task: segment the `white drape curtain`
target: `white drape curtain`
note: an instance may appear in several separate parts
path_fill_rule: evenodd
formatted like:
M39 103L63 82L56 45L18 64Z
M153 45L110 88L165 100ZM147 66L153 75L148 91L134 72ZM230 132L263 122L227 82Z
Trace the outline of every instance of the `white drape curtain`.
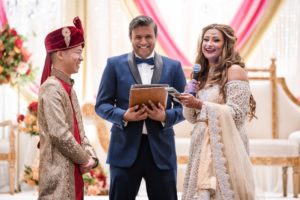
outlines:
M83 98L85 101L94 102L96 94L98 90L99 85L101 76L105 66L107 58L113 56L122 54L131 51L131 45L129 41L128 30L128 25L130 20L126 12L121 0L89 0L87 3L87 10L88 14L87 21L87 27L88 27L86 39L87 39L87 65L86 94Z
M247 62L247 66L255 66L257 67L270 66L270 57L275 56L277 60L276 62L277 68L277 75L280 76L285 77L288 85L292 92L296 97L300 97L300 79L298 78L300 74L300 7L300 1L296 0L285 0L277 16L273 21L269 28L251 56Z
M74 75L79 98L86 101L93 101L97 92L99 83L107 57L124 53L131 50L131 45L128 38L128 25L131 17L127 11L122 0L86 0L82 1L74 0L67 0L57 1L51 0L46 2L39 0L14 1L4 0L9 22L11 26L16 27L19 32L26 36L28 40L26 44L32 53L32 59L36 67L43 68L45 53L43 41L47 32L59 26L72 24L72 18L76 15L81 15L80 10L86 9L86 38L87 42L86 48L87 52L86 87L82 88L83 78L82 74ZM274 55L277 59L278 75L283 76L287 79L288 86L296 96L300 96L300 87L296 86L300 84L300 80L296 77L300 75L300 68L298 64L300 60L299 38L300 2L296 0L286 0L281 9L252 55L245 63L249 66L262 67L270 65L270 58ZM240 0L227 1L223 0L216 0L212 1L208 0L199 1L195 0L188 1L182 0L165 0L156 2L168 27L170 33L180 48L187 56L191 62L194 62L196 51L198 38L201 33L201 29L206 25L212 23L230 23L231 20L242 1ZM85 3L87 8L82 8ZM40 74L37 75L39 80Z
M94 100L98 88L99 80L106 62L107 57L124 53L131 50L131 45L128 38L128 24L130 19L122 0L85 0L86 5L87 27L87 33L86 37L87 43L87 85L85 89L86 95L81 96L83 88L79 86L82 82L83 77L80 75L75 76L79 96L83 100ZM300 75L300 69L299 65L300 57L300 30L299 22L300 18L300 2L296 0L286 0L281 9L268 30L252 55L247 61L247 65L258 67L269 66L270 62L270 57L274 55L277 59L278 75L283 76L287 79L288 86L296 96L300 96L300 79L296 78ZM198 38L201 32L202 27L211 23L229 23L241 3L241 0L228 1L222 0L209 1L209 0L200 1L194 0L189 1L179 0L167 0L163 1L157 1L158 6L168 26L169 31L178 45L193 63L195 57ZM38 0L14 1L4 0L5 5L9 22L14 27L21 33L26 36L28 40L26 44L32 54L33 65L39 68L43 68L45 53L43 41L46 33L59 26L72 24L72 15L76 15L79 9L74 0L70 0L56 1L52 0L47 2Z
M131 17L127 11L122 0L101 1L95 0L90 0L88 3L88 10L89 14L88 26L89 28L87 37L89 41L88 54L88 70L89 76L87 95L85 99L89 100L94 99L98 89L98 84L105 66L107 57L122 54L131 51L131 46L128 35L128 27ZM157 4L164 18L170 32L177 44L192 62L194 61L197 45L198 37L202 28L209 23L214 23L218 22L223 23L229 23L234 14L236 9L239 7L241 0L226 1L222 0L208 1L210 0L201 1L193 0L189 1L181 0L167 0L163 1L156 1Z
M19 33L25 36L27 40L24 44L32 54L31 59L33 63L33 67L38 68L41 72L46 54L44 44L44 39L47 33L57 27L62 25L64 21L64 14L63 9L65 9L60 1L51 0L47 1L35 0L3 0L4 5L10 26L15 28ZM17 89L13 88L8 85L0 85L0 121L9 119L16 121L18 113L26 114L27 110L28 102L19 94ZM28 135L20 133L19 137L16 135L16 139L20 141L19 162L19 170L17 179L22 180L22 172L24 168L24 164L28 164L35 159L34 158L37 153L36 146L31 146L32 142L32 138ZM0 190L7 191L6 189L8 184L8 164L0 161ZM40 76L38 70L37 81L39 84Z
M88 65L89 85L86 96L89 100L94 98L97 91L99 81L94 81L100 79L107 57L124 53L131 50L128 38L128 32L129 14L126 12L121 0L103 1L89 0L88 5L89 17L88 21L89 33L88 38L89 42ZM270 58L274 55L277 59L278 75L286 78L289 87L295 96L300 96L300 79L296 78L300 75L300 69L299 65L300 59L300 51L299 47L300 43L300 27L299 23L300 19L300 2L296 0L286 0L264 36L251 56L246 62L247 66L252 67L268 67L270 64ZM236 11L239 7L241 0L228 1L222 0L217 0L211 1L207 0L201 1L193 0L189 1L179 0L156 1L156 2L168 27L170 33L180 48L187 56L191 62L194 62L196 51L198 38L203 27L211 23L224 23L229 24Z

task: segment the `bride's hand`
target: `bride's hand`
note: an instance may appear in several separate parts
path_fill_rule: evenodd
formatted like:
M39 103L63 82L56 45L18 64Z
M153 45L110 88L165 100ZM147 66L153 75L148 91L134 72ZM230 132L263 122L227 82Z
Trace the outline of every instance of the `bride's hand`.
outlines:
M186 107L190 108L201 109L202 107L202 102L198 99L192 95L188 93L183 93L175 98L179 99L182 104Z

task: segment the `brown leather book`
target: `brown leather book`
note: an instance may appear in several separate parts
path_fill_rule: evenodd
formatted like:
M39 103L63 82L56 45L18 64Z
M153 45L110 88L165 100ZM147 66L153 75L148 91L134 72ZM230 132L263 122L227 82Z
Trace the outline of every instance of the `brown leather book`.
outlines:
M130 94L129 99L129 107L132 107L136 105L140 105L144 104L148 106L150 106L149 105L148 101L151 100L156 106L159 102L164 106L162 107L166 108L168 93L166 89L168 86L168 84L136 84L131 86Z

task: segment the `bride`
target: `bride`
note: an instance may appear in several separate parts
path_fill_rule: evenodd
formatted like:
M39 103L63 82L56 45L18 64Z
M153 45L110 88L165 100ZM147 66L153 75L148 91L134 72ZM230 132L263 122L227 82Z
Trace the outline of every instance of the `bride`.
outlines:
M216 24L212 24L203 28L202 35L199 41L198 54L195 61L202 66L197 81L193 80L186 86L187 90L193 90L197 92L196 97L188 93L184 93L178 97L183 105L183 112L186 119L195 125L191 137L191 142L188 165L185 177L183 191L182 200L207 200L211 199L224 200L255 200L254 183L250 160L248 154L248 139L246 135L244 125L247 118L252 119L255 115L255 102L251 94L244 63L238 53L234 49L236 38L233 30L229 25Z

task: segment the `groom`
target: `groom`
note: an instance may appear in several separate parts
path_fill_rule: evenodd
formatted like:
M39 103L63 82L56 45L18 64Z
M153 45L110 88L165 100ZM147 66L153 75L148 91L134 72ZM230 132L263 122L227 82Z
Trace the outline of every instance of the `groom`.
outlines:
M78 72L82 59L83 48L85 43L84 38L84 31L80 19L77 17L73 20L74 26L68 26L62 27L51 32L45 37L46 57L42 75L41 86L39 91L38 114L38 118L40 133L40 140L39 191L39 195L38 200L83 200L84 194L84 184L82 174L86 173L92 168L97 166L98 160L95 152L88 140L85 134L79 103L75 90L73 88L74 80L70 77Z
M111 178L109 195L111 200L134 200L138 192L142 177L146 183L147 193L150 200L177 200L176 179L177 168L173 126L183 120L182 111L182 106L169 98L167 104L166 111L161 104L155 105L152 102L150 107L142 106L128 107L130 87L135 84L168 84L183 93L186 81L180 62L157 54L154 50L157 37L157 26L153 20L147 16L138 16L131 21L129 27L129 36L133 48L133 52L107 59L107 64L102 77L97 97L95 109L98 115L112 123L111 136L107 162L110 164L110 172Z

